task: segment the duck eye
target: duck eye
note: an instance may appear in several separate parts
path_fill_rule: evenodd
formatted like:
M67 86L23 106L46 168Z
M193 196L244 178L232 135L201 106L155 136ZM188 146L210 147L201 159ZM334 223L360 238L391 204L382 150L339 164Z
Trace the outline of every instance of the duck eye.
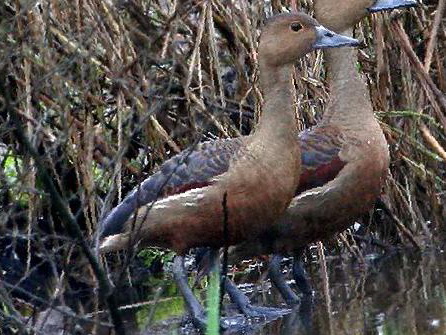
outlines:
M297 32L301 30L303 28L301 24L296 22L293 22L292 24L291 22L290 29L293 31Z

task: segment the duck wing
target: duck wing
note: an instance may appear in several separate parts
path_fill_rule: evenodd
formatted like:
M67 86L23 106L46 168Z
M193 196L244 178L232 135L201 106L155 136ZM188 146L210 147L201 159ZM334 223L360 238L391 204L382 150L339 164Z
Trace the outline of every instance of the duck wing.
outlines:
M168 196L185 192L189 190L209 186L214 178L228 171L231 161L235 159L243 147L245 142L243 138L234 138L230 139L222 139L200 143L193 148L187 149L167 160L160 166L159 170L145 180L131 191L105 218L102 223L101 228L100 238L120 233L123 228L125 223L138 208L145 205Z
M302 160L300 180L296 195L313 188L322 186L328 182L334 179L346 164L340 157L340 153L345 143L345 140L341 132L337 127L329 126L318 126L299 133L298 138L301 148L301 158Z

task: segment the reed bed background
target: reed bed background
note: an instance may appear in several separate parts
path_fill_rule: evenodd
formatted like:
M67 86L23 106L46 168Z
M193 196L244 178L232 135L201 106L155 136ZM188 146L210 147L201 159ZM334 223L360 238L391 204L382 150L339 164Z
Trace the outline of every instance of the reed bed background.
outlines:
M256 48L260 26L266 16L290 10L289 1L206 1L142 0L120 1L81 0L71 1L6 1L0 4L0 254L0 319L4 333L29 329L27 317L53 304L63 306L68 296L77 294L72 286L101 287L103 295L87 307L80 302L65 314L87 321L86 315L101 307L105 300L113 316L114 302L109 298L99 265L84 260L85 252L102 216L167 158L198 141L249 134L260 112L256 70ZM374 211L359 220L362 225L325 243L327 252L360 258L372 247L385 250L396 247L426 248L442 242L446 215L446 35L445 0L425 1L416 9L376 15L361 22L354 34L365 42L358 52L358 65L369 85L373 106L384 130L391 152L391 165L385 187ZM317 124L328 98L323 53L317 52L307 56L295 68L302 78L296 81L297 103L296 110L302 129ZM312 0L300 0L296 4L311 14ZM126 264L125 257L116 261Z

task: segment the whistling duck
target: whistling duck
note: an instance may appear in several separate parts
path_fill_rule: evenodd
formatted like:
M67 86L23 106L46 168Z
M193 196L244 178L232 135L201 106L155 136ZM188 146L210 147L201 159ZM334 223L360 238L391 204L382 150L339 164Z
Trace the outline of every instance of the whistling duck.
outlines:
M179 253L174 262L174 277L186 301L187 306L198 326L203 326L204 314L188 286L184 273L182 256L189 248L201 246L219 247L225 244L236 244L264 231L275 222L287 207L296 190L300 173L290 173L290 171L300 171L300 151L295 136L297 128L293 108L293 86L292 82L293 64L296 60L314 49L358 44L357 40L336 34L319 25L314 19L303 13L279 15L269 20L261 32L258 55L259 62L260 84L264 102L262 115L253 135L230 140L220 140L202 143L175 156L163 164L157 172L147 179L118 205L104 220L100 234L100 252L124 249L140 241L140 245L167 247ZM224 236L223 222L224 212L222 203L226 193L227 197L226 205L228 213L227 236Z
M270 275L273 282L290 305L298 301L297 297L285 282L280 272L281 254L294 253L293 275L299 288L305 293L311 292L300 263L301 254L305 246L312 242L327 238L346 229L362 214L371 209L381 190L389 164L389 155L388 146L383 133L374 115L367 87L356 68L357 56L355 50L350 48L325 50L329 75L330 99L320 123L315 127L300 133L298 139L301 147L302 161L300 180L296 195L285 213L279 220L262 238L250 241L236 247L232 252L232 256L236 259L273 252L278 253L271 260ZM316 16L324 25L337 32L352 35L351 29L344 31L355 24L369 12L373 12L402 7L416 6L416 0L387 0L383 1L353 0L336 1L328 0L316 0L314 5ZM227 288L234 300L241 299L232 283L227 283Z

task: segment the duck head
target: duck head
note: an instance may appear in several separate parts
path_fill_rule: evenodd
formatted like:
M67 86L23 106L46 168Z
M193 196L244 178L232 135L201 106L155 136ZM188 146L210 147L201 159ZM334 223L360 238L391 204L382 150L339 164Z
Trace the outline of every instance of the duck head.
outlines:
M314 6L316 15L322 24L328 28L338 32L344 31L348 28L353 26L365 17L371 13L388 10L406 7L412 7L417 5L417 0L316 0Z
M329 48L347 46L356 46L359 44L358 40L338 34L328 29L321 25L313 18L303 13L295 13L291 14L280 14L269 19L266 23L261 33L259 47L259 60L267 66L275 67L294 63L299 58L315 49Z

